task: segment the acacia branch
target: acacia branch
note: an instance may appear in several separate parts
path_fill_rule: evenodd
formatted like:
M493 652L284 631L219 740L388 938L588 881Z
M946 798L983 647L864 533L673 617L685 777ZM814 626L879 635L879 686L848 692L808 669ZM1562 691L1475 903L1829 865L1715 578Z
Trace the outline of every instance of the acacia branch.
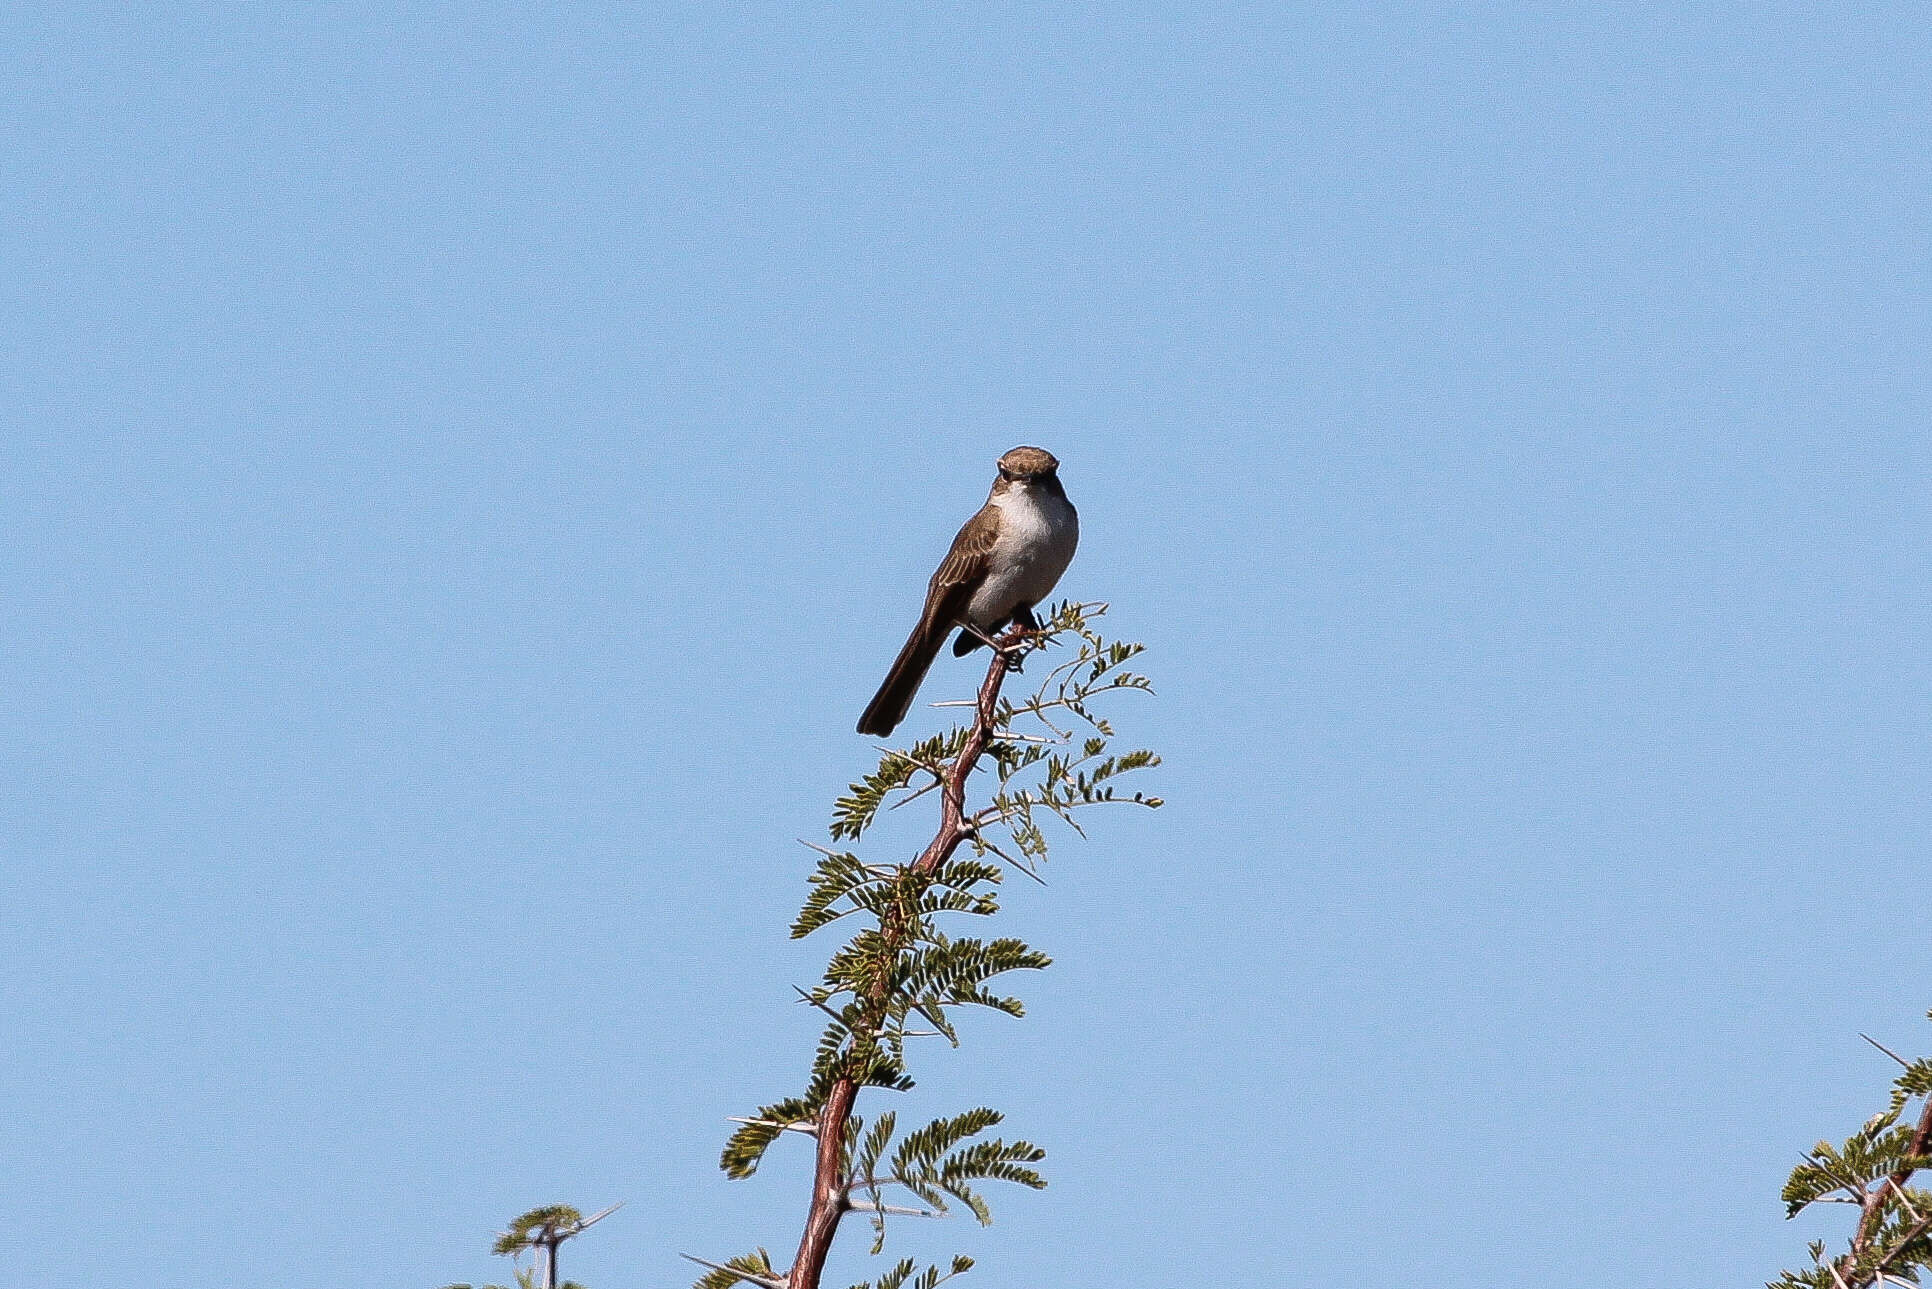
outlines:
M812 1196L798 1249L783 1289L819 1289L823 1268L843 1213L854 1210L841 1169L847 1128L861 1083L850 1067L832 1083L817 1120L817 1148ZM974 703L975 720L962 747L942 776L941 821L933 839L906 870L913 873L930 873L949 858L975 831L964 812L965 785L1000 722L999 693L1016 657L1036 634L1017 627L993 642L993 656ZM851 1028L853 1051L863 1051L877 1042L889 1009L887 977L882 973L878 987L863 1002L862 1014ZM881 955L893 958L904 949L915 928L896 913L881 920Z
M1860 1219L1849 1252L1835 1264L1851 1273L1860 1260L1867 1255L1883 1224L1886 1192L1890 1188L1903 1202L1906 1184L1917 1170L1908 1164L1895 1170L1862 1198ZM1932 1152L1932 1095L1927 1095L1919 1118L1905 1152L1908 1157L1921 1157ZM1860 1277L1860 1286L1883 1278L1883 1272L1897 1254L1932 1227L1932 1218L1920 1222L1878 1259L1867 1279Z

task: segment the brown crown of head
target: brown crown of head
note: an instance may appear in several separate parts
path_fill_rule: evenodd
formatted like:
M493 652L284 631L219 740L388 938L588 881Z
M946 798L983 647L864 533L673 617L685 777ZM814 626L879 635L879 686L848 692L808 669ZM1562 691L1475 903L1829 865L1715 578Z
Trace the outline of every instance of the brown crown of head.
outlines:
M1021 446L1008 451L999 459L998 468L1004 478L1023 480L1051 476L1057 471L1059 463L1051 453L1037 447Z

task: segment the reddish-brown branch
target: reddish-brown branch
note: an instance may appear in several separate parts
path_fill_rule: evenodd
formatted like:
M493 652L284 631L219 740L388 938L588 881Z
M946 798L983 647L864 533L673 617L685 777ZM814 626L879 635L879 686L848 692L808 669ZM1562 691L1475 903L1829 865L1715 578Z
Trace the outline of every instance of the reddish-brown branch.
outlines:
M1870 1248L1881 1227L1886 1198L1890 1195L1902 1196L1904 1187L1914 1175L1915 1169L1903 1166L1883 1180L1864 1197L1860 1219L1849 1252L1839 1264L1848 1275ZM1932 1095L1928 1095L1906 1152L1910 1156L1922 1156L1932 1152ZM1902 1248L1926 1229L1926 1223L1921 1222L1917 1231L1900 1241L1898 1248ZM1889 1263L1892 1253L1888 1252L1878 1263L1873 1278Z
M860 1086L855 1076L849 1072L834 1081L818 1119L816 1163L811 1202L797 1254L786 1277L787 1289L819 1289L823 1268L840 1221L850 1207L841 1166L846 1130ZM1001 637L977 696L974 725L944 778L940 825L933 839L909 867L909 872L926 873L938 867L972 834L963 809L966 782L993 734L1000 690L1011 666L1009 650L1022 644L1031 634L1018 628ZM868 1000L867 1033L853 1035L857 1043L870 1041L884 1022L888 1001L882 972L880 991ZM899 919L888 919L881 926L882 954L896 959L912 929Z

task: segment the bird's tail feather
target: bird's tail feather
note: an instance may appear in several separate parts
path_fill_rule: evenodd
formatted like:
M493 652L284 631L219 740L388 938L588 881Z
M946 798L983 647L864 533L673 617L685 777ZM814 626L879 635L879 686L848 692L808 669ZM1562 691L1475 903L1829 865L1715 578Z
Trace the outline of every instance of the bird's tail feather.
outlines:
M918 689L944 641L949 628L936 622L922 620L907 640L875 696L865 710L857 726L858 733L883 737L888 736L904 718Z

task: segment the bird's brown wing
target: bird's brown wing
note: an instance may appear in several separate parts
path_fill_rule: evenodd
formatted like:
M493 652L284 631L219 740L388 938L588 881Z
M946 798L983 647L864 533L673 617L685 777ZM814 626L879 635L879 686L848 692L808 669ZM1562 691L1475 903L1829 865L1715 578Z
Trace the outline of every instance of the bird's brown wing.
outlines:
M964 524L956 535L950 550L931 580L923 618L928 618L949 627L962 620L966 604L985 576L993 549L1000 533L1001 513L999 508L989 503Z
M984 579L1000 526L1000 509L988 503L959 530L948 553L930 581L926 601L920 619L859 722L858 732L886 737L903 719L912 699L949 631L961 620L975 590Z

